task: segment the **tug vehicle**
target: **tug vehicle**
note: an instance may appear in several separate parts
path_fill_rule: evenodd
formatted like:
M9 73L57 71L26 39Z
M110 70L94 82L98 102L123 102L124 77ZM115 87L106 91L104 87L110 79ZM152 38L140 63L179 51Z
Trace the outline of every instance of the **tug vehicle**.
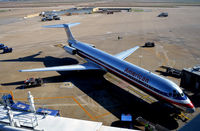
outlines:
M30 78L26 80L25 80L23 85L22 86L23 88L34 87L41 86L43 84L43 80L40 78Z
M4 46L3 49L3 53L11 53L12 52L12 48L7 47L9 46Z

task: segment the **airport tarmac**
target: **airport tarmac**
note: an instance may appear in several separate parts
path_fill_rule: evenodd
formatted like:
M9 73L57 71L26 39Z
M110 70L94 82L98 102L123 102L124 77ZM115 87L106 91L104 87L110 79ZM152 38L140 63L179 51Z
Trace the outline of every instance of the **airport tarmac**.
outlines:
M147 12L122 12L111 15L101 14L62 16L60 21L55 21L41 22L39 17L24 19L27 15L41 12L47 10L47 7L43 8L39 7L29 8L4 8L5 12L0 12L0 43L3 43L13 48L13 53L5 54L0 53L0 93L12 93L16 101L27 101L27 92L30 91L35 98L36 107L41 107L59 110L62 116L87 120L100 121L105 125L118 126L122 125L119 121L122 113L131 113L134 119L139 116L150 121L161 125L171 130L175 130L187 123L180 119L176 119L171 112L158 103L156 99L124 82L110 74L104 74L104 72L87 72L83 71L77 72L67 72L63 73L57 72L41 72L21 73L17 70L45 67L83 63L84 61L79 57L68 54L62 49L54 46L54 45L62 43L66 44L67 37L63 29L51 29L41 27L47 25L66 23L80 22L81 24L71 29L73 34L78 40L95 45L97 48L112 54L115 54L138 45L143 46L146 41L154 41L156 45L154 48L141 48L128 57L126 60L134 64L151 71L157 73L156 70L161 70L160 66L169 66L180 69L190 67L199 64L200 56L199 49L200 23L199 6L181 6L183 7L172 8L134 7L151 10ZM25 89L21 89L20 86L24 80L31 77L40 77L44 79L45 84L40 87ZM184 114L191 119L199 112L199 105L195 103L197 108L196 112L192 114ZM162 12L168 12L170 17L160 18L156 16ZM167 76L163 76L173 81L179 85L181 80ZM139 125L134 120L136 129L144 129ZM65 6L57 6L56 9L63 9ZM67 9L72 6L66 5ZM123 38L118 40L118 36Z

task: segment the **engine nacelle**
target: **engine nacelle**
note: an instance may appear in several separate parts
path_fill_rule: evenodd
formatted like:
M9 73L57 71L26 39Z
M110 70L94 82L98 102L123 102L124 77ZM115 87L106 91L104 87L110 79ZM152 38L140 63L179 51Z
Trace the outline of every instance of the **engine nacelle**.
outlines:
M95 48L95 45L91 44L88 44L91 46Z
M92 47L95 48L95 45L91 44L87 44L87 45Z
M76 53L76 49L72 47L68 46L64 46L64 50L70 54L73 55L77 54Z

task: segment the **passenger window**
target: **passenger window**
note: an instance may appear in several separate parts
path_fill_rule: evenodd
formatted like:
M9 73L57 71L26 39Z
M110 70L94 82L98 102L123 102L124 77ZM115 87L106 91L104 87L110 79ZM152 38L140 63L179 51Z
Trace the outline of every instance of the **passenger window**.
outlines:
M169 97L173 96L172 95L172 93L169 93Z

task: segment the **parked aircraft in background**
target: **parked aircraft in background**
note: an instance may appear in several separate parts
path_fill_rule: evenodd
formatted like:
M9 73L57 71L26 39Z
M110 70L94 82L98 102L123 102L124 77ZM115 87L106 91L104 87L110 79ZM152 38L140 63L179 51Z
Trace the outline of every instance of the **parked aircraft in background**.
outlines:
M160 99L173 105L186 112L191 113L195 112L195 108L190 100L183 92L175 83L171 81L142 68L123 60L135 51L140 47L138 46L122 52L118 54L114 55L109 54L96 48L92 45L81 42L75 40L69 28L80 23L73 23L69 24L50 25L44 27L53 28L64 28L67 34L69 46L65 45L63 47L65 51L73 55L77 54L87 60L87 63L76 65L59 66L53 67L41 68L24 70L20 70L20 72L27 72L50 71L61 71L84 70L100 70L107 71L123 79L139 88L141 88L147 92Z

